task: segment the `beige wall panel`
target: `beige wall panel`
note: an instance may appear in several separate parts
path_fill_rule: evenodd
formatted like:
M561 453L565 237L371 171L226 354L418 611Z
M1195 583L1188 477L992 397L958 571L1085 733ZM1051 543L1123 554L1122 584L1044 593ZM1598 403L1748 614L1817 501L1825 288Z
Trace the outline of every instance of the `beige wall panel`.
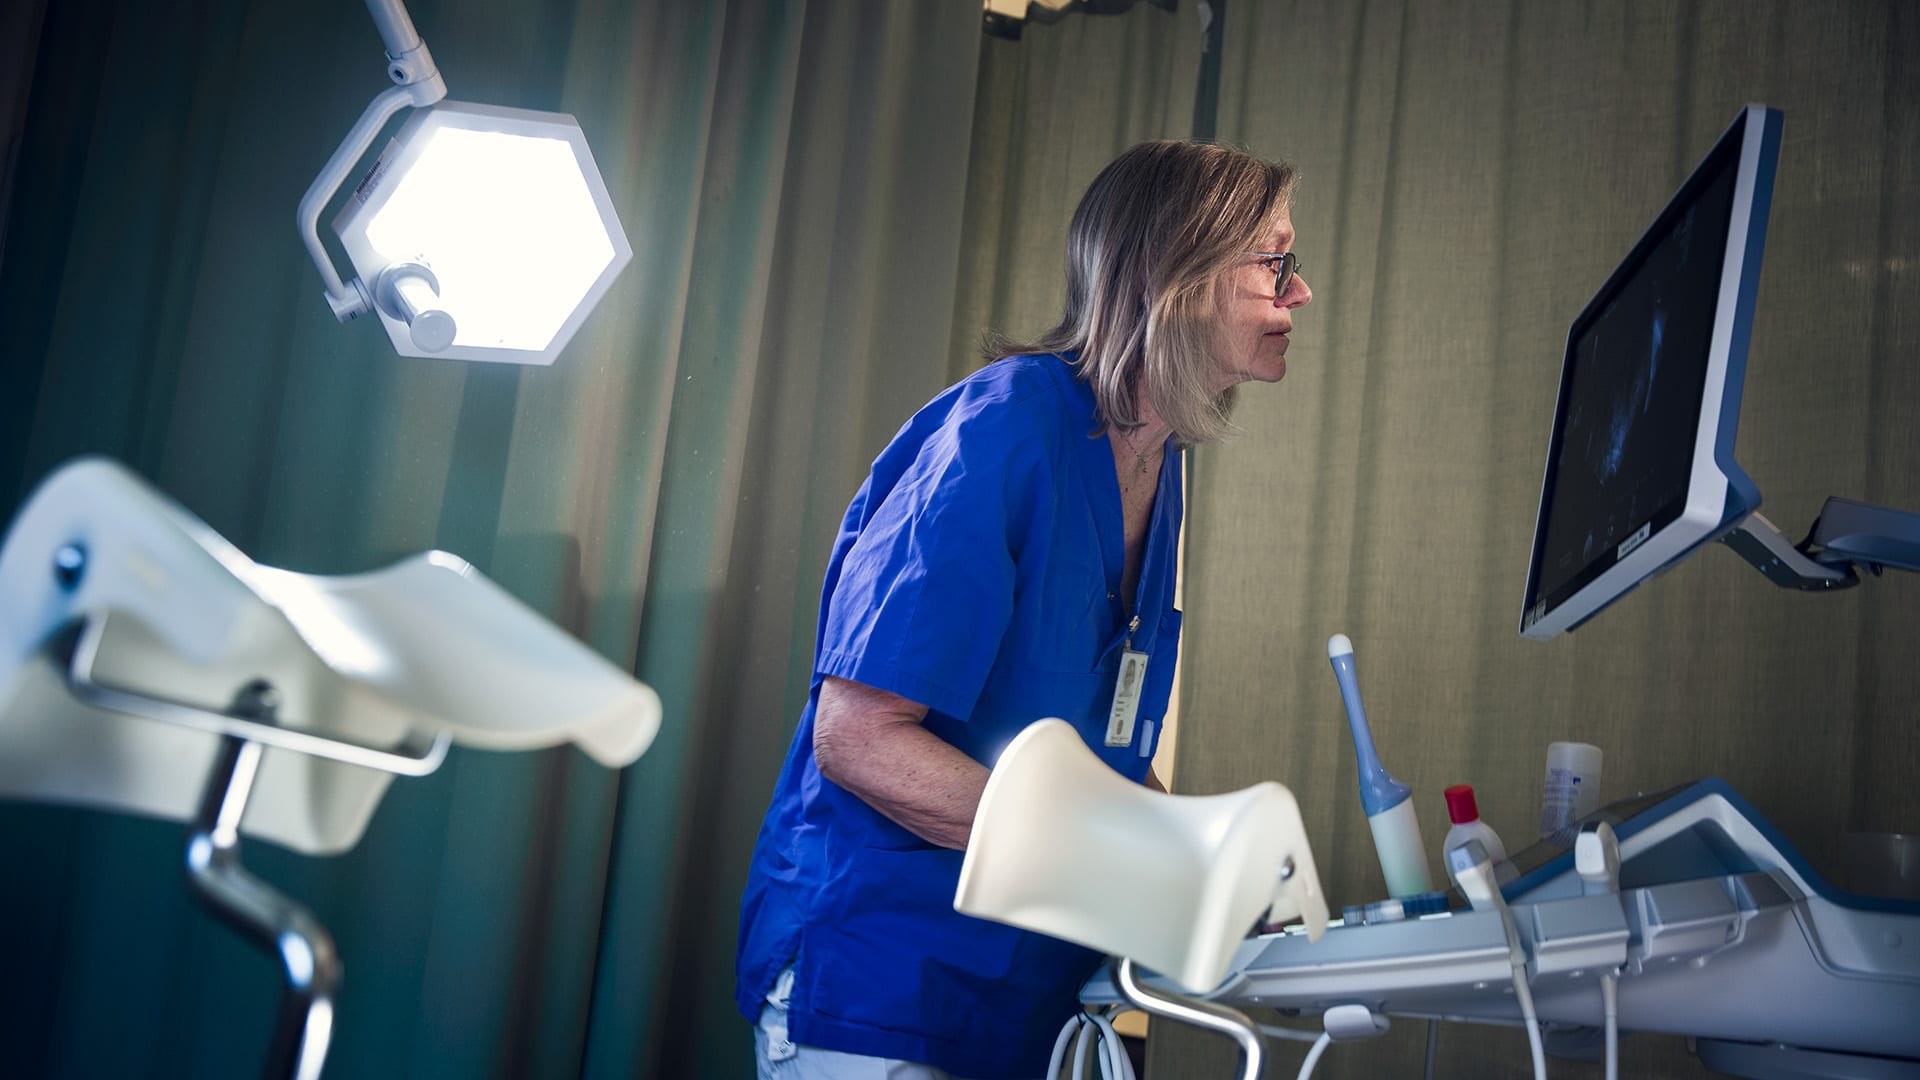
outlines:
M1356 789L1354 757L1324 643L1336 631L1354 638L1362 688L1387 767L1412 787L1437 872L1446 784L1474 783L1483 813L1514 849L1534 838L1546 743L1571 737L1603 746L1607 799L1719 775L1750 799L1824 872L1842 879L1847 832L1920 830L1920 800L1908 778L1919 761L1920 576L1893 573L1840 595L1807 596L1774 588L1730 551L1713 546L1573 633L1540 645L1515 632L1567 326L1742 104L1759 100L1785 111L1784 135L1737 448L1772 520L1797 541L1829 494L1920 510L1920 86L1920 18L1899 4L1237 3L1228 8L1221 134L1301 167L1305 178L1293 216L1315 301L1300 313L1286 382L1244 393L1241 440L1198 452L1191 498L1180 791L1210 793L1277 778L1297 793L1334 906L1385 895ZM1441 1075L1526 1076L1525 1040L1513 1029L1454 1025L1441 1033ZM1380 1043L1331 1049L1322 1076L1417 1074L1424 1026L1405 1021ZM1158 1028L1151 1058L1158 1077L1225 1074L1233 1053L1205 1036ZM1641 1035L1623 1047L1623 1075L1703 1076L1678 1039ZM1294 1075L1301 1051L1285 1043L1269 1075ZM1599 1075L1596 1066L1555 1062L1554 1076Z

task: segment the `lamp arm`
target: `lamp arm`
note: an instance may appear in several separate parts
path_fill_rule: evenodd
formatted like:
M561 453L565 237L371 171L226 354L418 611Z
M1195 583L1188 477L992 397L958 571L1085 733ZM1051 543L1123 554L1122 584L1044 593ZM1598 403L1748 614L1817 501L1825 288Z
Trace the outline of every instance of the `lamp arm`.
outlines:
M351 284L342 281L319 238L318 221L321 211L371 144L388 119L401 110L413 104L413 93L408 87L394 86L377 95L336 149L301 199L297 213L297 225L302 239L322 279L329 304L338 320L344 323L366 312L372 304L366 286L356 278Z
M382 38L388 59L388 74L397 86L418 87L425 100L417 99L413 103L419 106L429 105L445 96L445 87L430 53L414 26L402 0L366 0L366 6Z
M446 86L422 38L418 34L401 0L367 0L367 6L386 47L388 76L396 84L375 97L333 153L301 199L297 213L297 229L322 279L328 302L338 321L345 323L368 311L373 302L367 285L356 278L349 283L342 280L318 235L319 215L389 119L405 107L427 107L446 97Z

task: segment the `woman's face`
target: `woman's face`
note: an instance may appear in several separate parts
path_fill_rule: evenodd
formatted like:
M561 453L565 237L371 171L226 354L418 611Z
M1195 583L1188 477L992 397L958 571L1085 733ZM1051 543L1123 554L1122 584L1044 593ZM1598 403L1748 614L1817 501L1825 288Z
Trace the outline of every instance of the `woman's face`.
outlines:
M1247 381L1278 382L1284 377L1294 310L1310 302L1313 294L1301 275L1295 272L1282 295L1275 295L1275 260L1249 257L1216 280L1215 387L1216 392ZM1283 211L1272 231L1248 251L1289 252L1295 240L1289 213Z

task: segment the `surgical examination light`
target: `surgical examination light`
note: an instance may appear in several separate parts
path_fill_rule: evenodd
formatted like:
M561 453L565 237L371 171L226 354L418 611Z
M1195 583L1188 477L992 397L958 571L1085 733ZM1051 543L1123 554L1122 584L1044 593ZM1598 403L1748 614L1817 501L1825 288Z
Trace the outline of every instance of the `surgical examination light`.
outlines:
M392 87L375 97L308 189L299 206L298 225L336 318L344 322L375 311L400 355L551 365L633 254L579 124L570 115L447 101L444 80L400 0L366 0L385 44ZM355 275L344 282L318 237L319 216L391 118L408 107L415 110L354 189L333 224Z

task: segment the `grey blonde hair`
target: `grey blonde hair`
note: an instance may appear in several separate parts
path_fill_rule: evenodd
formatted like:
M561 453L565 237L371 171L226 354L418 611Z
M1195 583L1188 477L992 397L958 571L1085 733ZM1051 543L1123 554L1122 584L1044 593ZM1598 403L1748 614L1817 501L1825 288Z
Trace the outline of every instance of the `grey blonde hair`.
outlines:
M1102 427L1130 431L1145 425L1137 407L1141 395L1182 444L1206 443L1232 433L1233 391L1216 392L1210 385L1215 345L1216 280L1239 263L1288 206L1295 170L1222 145L1159 140L1134 146L1111 163L1096 177L1081 200L1069 227L1066 305L1058 324L1030 343L990 338L988 359L1031 353L1067 354L1093 389Z

